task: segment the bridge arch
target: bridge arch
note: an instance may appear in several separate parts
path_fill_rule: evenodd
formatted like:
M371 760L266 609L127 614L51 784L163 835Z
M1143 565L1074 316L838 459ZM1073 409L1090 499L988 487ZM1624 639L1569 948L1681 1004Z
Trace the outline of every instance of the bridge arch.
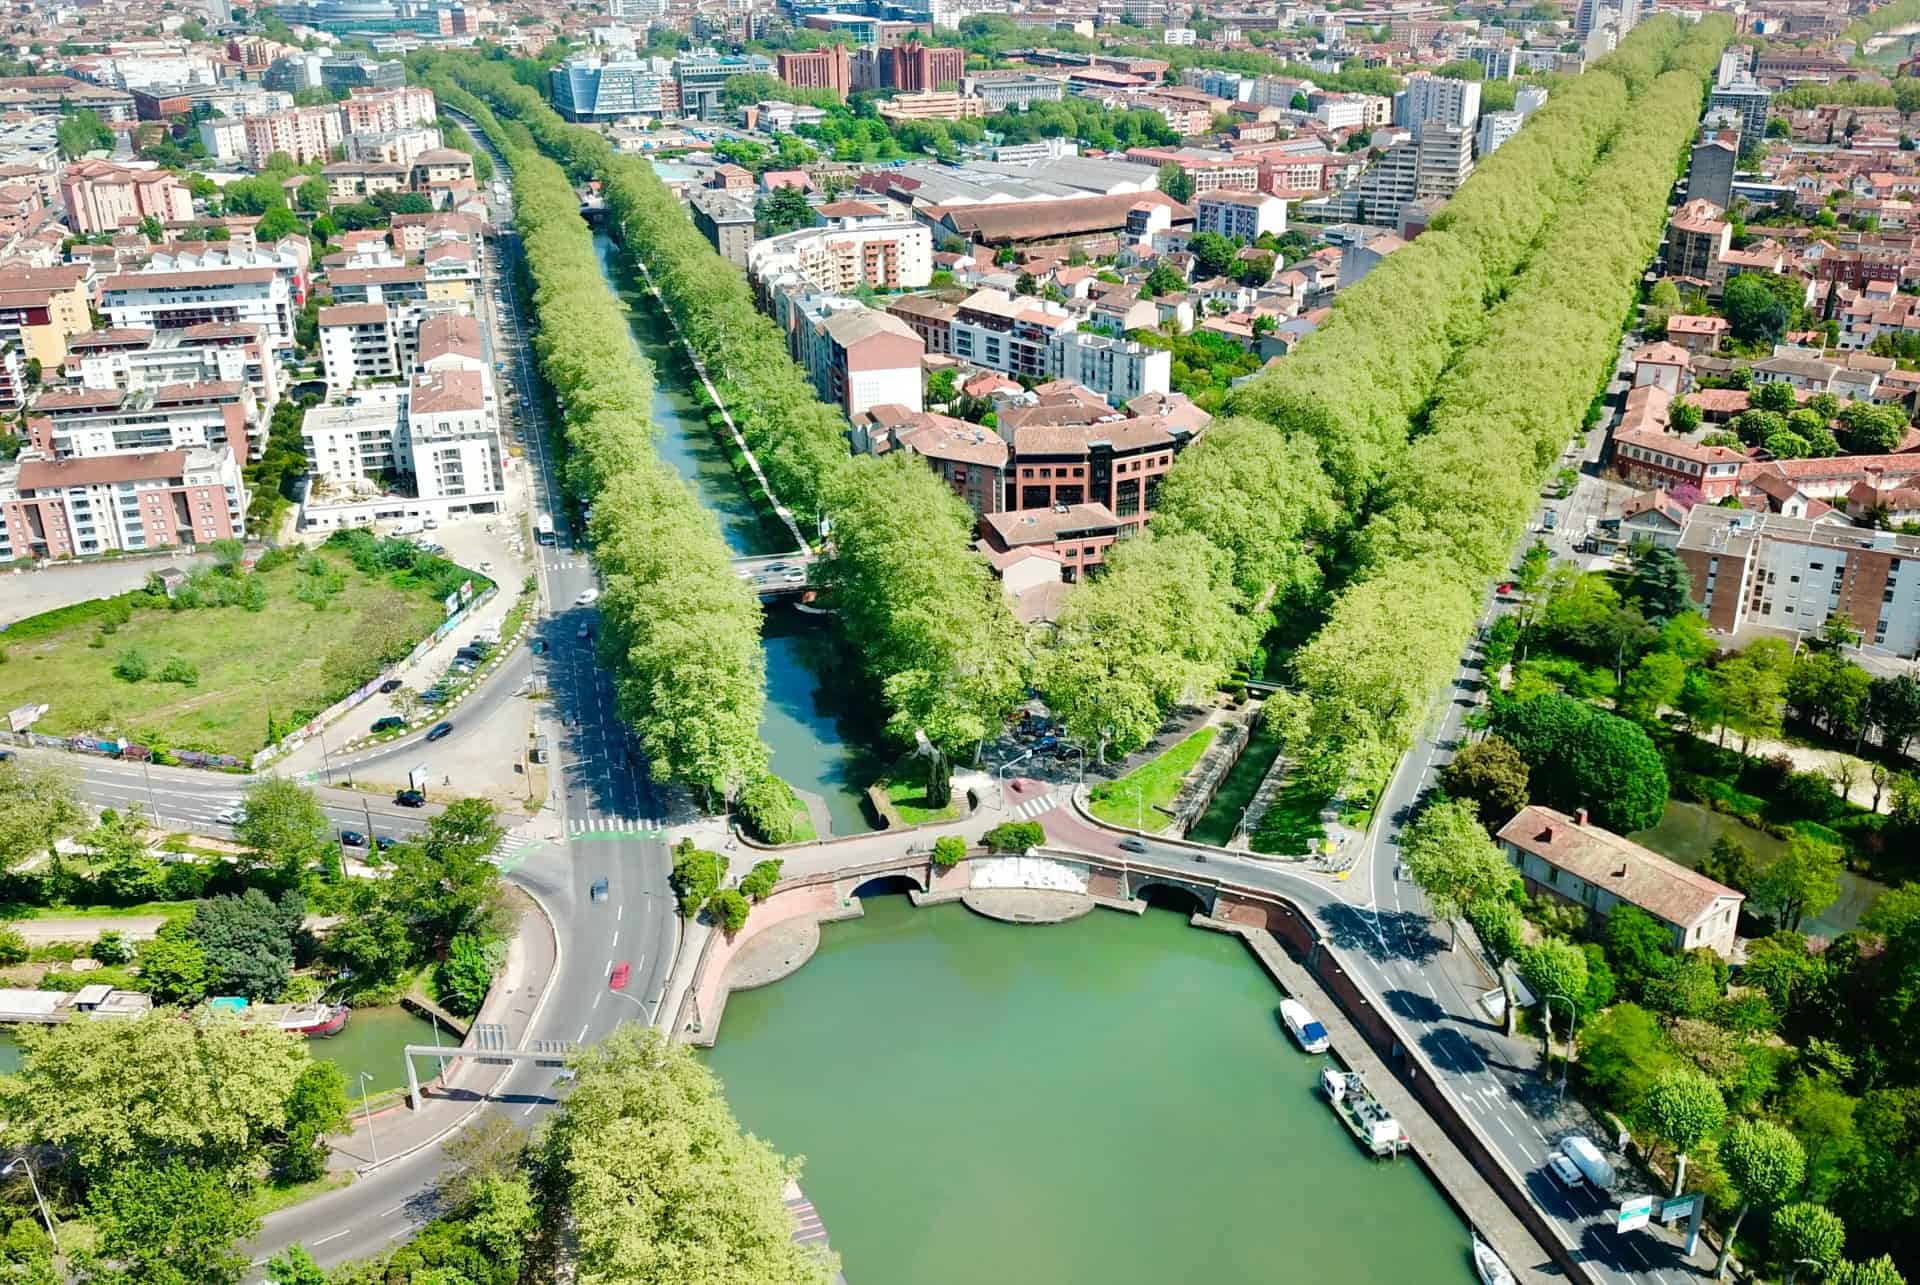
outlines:
M1180 911L1187 914L1213 915L1216 890L1206 887L1168 878L1153 877L1144 879L1134 885L1131 890L1132 899Z
M860 882L847 894L849 899L857 899L872 896L895 895L918 891L923 893L927 891L922 877L917 873L905 871L896 871L874 875Z

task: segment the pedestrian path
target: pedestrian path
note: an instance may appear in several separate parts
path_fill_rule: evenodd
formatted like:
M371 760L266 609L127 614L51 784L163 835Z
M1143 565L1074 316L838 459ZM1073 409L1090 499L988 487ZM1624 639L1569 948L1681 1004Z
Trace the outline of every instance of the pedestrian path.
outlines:
M1071 798L1072 790L1066 787L1058 787L1045 794L1026 801L1013 809L1013 816L1019 820L1031 820L1057 808Z
M662 838L665 833L662 821L651 817L624 817L596 816L569 820L567 830L570 840L629 840L639 838Z

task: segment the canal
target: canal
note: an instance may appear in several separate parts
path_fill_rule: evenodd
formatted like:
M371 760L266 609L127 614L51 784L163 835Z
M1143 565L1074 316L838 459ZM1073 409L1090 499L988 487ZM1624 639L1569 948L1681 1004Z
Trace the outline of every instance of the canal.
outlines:
M352 1097L358 1102L358 1076L363 1070L369 1074L367 1090L374 1094L406 1086L406 1073L401 1051L407 1043L459 1045L461 1039L448 1030L436 1031L432 1023L397 1005L354 1010L345 1029L332 1038L308 1040L308 1047L316 1060L331 1062L341 1069ZM0 1030L0 1074L15 1072L20 1064L20 1046L10 1030ZM431 1060L422 1060L419 1071L423 1079L434 1074Z
M804 1155L803 1188L819 1209L850 1281L966 1285L985 1280L1048 1281L1057 1285L1276 1280L1371 1285L1472 1281L1465 1225L1413 1161L1378 1162L1364 1155L1315 1091L1320 1059L1299 1054L1275 1020L1279 993L1239 940L1189 927L1184 914L1152 909L1139 919L1102 910L1070 924L1039 928L990 923L955 905L915 910L902 895L866 899L864 920L827 926L818 955L783 983L730 997L717 1045L707 1054L743 1124L784 1153Z
M768 691L761 729L773 773L822 803L836 835L860 833L872 829L861 795L882 769L869 737L859 730L876 726L861 709L837 695L861 690L858 681L832 681L830 675L842 662L829 622L788 605L768 605L763 633ZM652 297L641 287L623 250L607 233L594 232L595 251L608 286L625 305L637 349L652 365L654 373L653 419L657 452L684 478L701 503L718 517L726 540L737 557L791 552L791 533L753 501L734 470L729 447L710 428L693 392L697 377Z

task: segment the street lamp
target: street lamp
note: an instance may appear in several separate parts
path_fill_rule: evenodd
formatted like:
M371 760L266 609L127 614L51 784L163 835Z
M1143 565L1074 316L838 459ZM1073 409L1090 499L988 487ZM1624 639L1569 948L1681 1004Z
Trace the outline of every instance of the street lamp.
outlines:
M1064 740L1060 743L1080 756L1077 765L1077 784L1084 784L1084 773L1086 752L1084 747L1076 743Z
M0 1171L0 1176L11 1174L16 1167L24 1169L29 1178L30 1186L49 1235L50 1242L55 1256L59 1256L60 1250L54 1225L37 1183L37 1179L31 1166L23 1154L8 1162Z
M1124 787L1134 792L1136 799L1136 834L1144 834L1143 818L1144 814L1143 795L1141 786L1138 783ZM1114 786L1120 786L1121 782L1114 782Z
M380 1163L377 1144L377 1137L373 1126L366 1083L371 1077L371 1072L363 1071L358 1074L358 1084L363 1097L363 1110L368 1127L373 1156L373 1162L376 1166Z
M1559 1093L1560 1099L1564 1100L1568 1069L1571 1059L1578 1014L1577 1008L1572 1000L1564 994L1552 993L1542 997L1546 1024L1546 1054L1551 1057L1551 1002L1556 999L1567 1004L1570 1014L1567 1055L1563 1059ZM1550 1062L1547 1070L1550 1075Z

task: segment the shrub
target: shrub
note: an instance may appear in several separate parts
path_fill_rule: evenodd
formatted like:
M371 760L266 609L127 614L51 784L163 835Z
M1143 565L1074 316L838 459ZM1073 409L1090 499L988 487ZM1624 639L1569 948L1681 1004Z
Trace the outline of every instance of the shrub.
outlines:
M750 830L764 842L776 845L790 843L798 836L793 816L799 801L786 782L771 773L762 773L747 783L740 792L737 802L740 816Z
M675 848L670 883L678 898L683 915L691 917L706 904L719 888L728 867L728 859L720 854L695 848L690 839L682 839Z
M199 675L197 666L183 656L176 655L168 657L158 675L160 681L177 683L188 686L197 685Z
M747 920L750 907L745 897L737 889L723 889L714 893L707 902L705 908L711 921L720 926L730 936L738 932Z
M90 957L104 965L116 965L128 962L132 957L132 952L125 943L123 936L119 931L106 931L101 934L92 948Z
M0 925L0 966L8 966L26 962L30 952L24 936L11 924Z
M964 840L958 836L948 835L940 838L935 842L932 853L932 860L935 865L943 869L950 869L966 856L966 845Z
M778 881L783 863L778 859L758 861L739 882L738 887L741 893L755 903L764 902Z
M1839 800L1830 781L1821 773L1796 771L1788 775L1777 796L1778 805L1783 817L1803 818L1813 821L1823 821L1836 810Z
M1039 823L1030 821L1003 823L989 830L983 839L990 852L998 853L1022 853L1044 842L1044 829Z
M129 682L138 682L145 679L149 672L149 663L144 655L137 649L130 648L118 654L111 671L118 677Z

